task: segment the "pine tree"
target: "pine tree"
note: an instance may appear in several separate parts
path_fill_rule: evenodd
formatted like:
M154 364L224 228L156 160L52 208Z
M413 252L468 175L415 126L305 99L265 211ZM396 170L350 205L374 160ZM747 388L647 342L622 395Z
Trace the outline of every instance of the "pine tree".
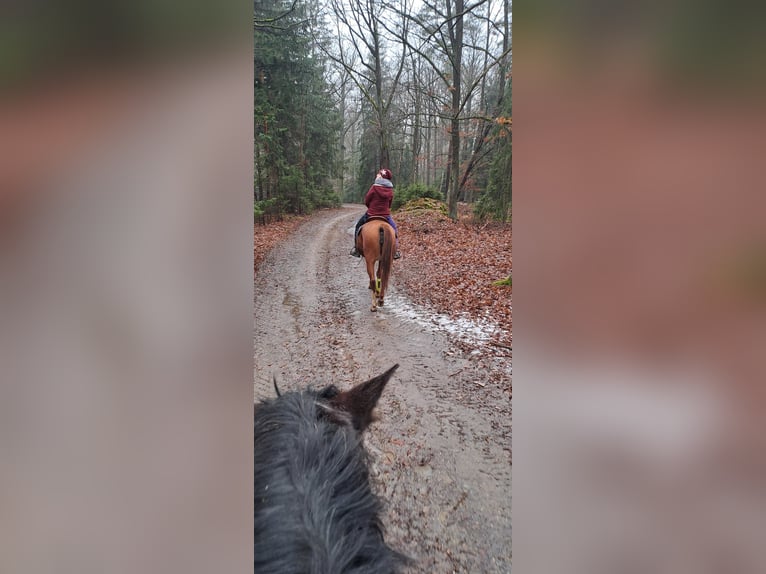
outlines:
M323 64L315 55L313 50L312 19L307 15L306 3L264 0L255 4L254 37L254 165L255 169L254 194L256 203L270 201L269 208L297 213L307 213L318 207L337 205L340 201L331 184L331 178L335 171L336 143L340 127L339 116L325 80Z

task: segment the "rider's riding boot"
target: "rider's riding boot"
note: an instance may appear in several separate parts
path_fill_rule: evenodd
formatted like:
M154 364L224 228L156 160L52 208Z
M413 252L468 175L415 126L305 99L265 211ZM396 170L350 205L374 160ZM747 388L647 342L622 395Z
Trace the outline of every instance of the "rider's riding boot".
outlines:
M401 255L399 251L397 250L394 255L393 258L394 259L400 259L401 257Z
M350 253L350 255L356 257L360 257L361 255L357 249L355 245L354 247Z

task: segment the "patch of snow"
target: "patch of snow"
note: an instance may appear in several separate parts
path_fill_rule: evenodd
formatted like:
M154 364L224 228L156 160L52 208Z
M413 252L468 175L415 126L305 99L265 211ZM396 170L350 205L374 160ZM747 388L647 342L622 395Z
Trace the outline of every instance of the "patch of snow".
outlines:
M491 340L494 334L502 330L500 326L487 320L478 320L466 317L452 317L414 305L402 295L392 290L388 298L391 302L388 312L398 317L412 322L428 330L445 332L459 339L469 343L483 343Z

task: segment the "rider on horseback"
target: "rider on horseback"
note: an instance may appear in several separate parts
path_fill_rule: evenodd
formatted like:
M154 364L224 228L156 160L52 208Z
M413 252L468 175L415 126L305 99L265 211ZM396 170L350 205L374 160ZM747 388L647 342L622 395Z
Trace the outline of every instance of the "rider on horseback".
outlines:
M365 204L368 208L356 224L354 236L355 241L361 227L372 216L377 216L386 218L389 223L393 228L397 239L397 249L393 259L399 259L401 255L398 250L398 229L391 215L390 209L393 199L394 188L391 181L392 175L389 169L383 168L377 173L375 181L368 191L365 197ZM361 256L355 245L350 255L357 257Z

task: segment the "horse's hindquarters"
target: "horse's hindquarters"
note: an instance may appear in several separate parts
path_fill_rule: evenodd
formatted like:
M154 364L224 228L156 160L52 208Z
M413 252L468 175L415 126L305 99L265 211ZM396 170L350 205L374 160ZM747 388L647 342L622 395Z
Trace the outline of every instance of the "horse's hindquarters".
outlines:
M390 275L395 247L395 233L392 227L386 221L372 220L363 225L356 244L361 250L365 258L367 270L370 282L369 287L372 292L372 302L371 311L376 311L378 306L382 306Z

